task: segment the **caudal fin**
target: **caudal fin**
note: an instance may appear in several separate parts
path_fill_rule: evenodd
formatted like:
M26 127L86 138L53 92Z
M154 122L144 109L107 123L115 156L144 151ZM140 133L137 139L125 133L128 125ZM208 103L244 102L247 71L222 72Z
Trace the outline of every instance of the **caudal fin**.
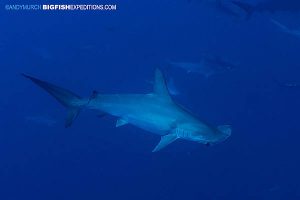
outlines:
M44 81L38 79L22 73L22 75L26 78L30 79L31 81L37 85L42 88L51 95L59 102L68 109L68 112L67 117L65 123L65 127L69 127L78 115L80 110L80 105L77 103L79 103L81 98L79 96L68 90Z
M246 15L246 19L249 19L252 15L255 9L255 6L249 4L244 2L236 1L231 1L232 3L233 4L237 6L241 9L246 12L247 16Z

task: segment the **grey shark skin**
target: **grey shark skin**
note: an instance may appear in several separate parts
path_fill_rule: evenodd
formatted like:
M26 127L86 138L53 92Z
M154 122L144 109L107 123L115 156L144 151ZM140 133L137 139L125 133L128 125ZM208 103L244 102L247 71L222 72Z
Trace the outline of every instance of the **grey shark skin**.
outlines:
M160 150L177 139L181 139L193 141L207 145L221 142L228 138L231 134L231 129L229 125L218 126L218 127L211 126L199 120L173 101L170 96L162 73L157 68L155 75L154 92L147 94L100 94L96 92L93 93L90 98L81 98L70 91L49 83L24 74L23 75L45 90L49 93L68 109L68 113L66 121L66 127L70 126L78 114L81 109L91 109L109 114L118 118L116 123L116 127L122 126L126 124L131 124L150 132L161 136L161 140L153 150L155 152Z

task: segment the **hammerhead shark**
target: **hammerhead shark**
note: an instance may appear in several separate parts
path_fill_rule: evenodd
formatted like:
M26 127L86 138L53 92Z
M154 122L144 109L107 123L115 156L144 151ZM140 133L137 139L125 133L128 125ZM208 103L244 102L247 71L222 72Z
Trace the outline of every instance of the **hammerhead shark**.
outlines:
M81 109L89 109L99 111L117 117L116 128L127 124L131 124L154 134L160 135L161 139L152 152L156 152L162 149L176 140L181 139L193 141L207 145L215 144L226 140L231 134L231 129L230 125L219 126L215 127L201 121L195 117L189 112L181 106L174 102L169 94L164 77L160 70L156 69L155 74L154 87L153 92L144 94L100 94L95 91L89 98L82 98L68 90L52 84L24 74L21 74L37 85L42 88L55 98L60 103L67 108L68 112L65 123L65 127L69 127L78 115Z

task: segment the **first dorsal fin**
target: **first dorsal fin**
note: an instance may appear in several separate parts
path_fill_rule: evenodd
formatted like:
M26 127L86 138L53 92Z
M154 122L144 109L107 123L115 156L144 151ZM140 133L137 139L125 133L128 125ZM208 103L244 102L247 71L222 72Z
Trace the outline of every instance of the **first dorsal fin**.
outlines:
M169 94L168 88L167 87L165 79L162 73L159 69L156 69L155 72L154 90L154 92L155 94L167 99L170 99L171 101L171 98Z

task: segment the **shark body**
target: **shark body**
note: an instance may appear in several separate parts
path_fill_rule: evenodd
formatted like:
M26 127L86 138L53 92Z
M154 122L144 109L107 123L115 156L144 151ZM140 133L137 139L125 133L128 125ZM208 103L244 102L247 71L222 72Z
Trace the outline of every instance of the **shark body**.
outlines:
M32 77L27 75L22 74L49 93L68 109L68 114L66 120L66 127L70 126L78 114L81 109L91 109L109 114L118 118L116 123L116 127L122 126L126 124L132 124L151 133L156 134L161 136L161 139L157 146L153 149L153 152L158 151L176 140L181 139L193 141L208 145L221 142L228 138L231 134L231 129L229 125L225 125L216 127L206 124L195 117L179 105L174 102L170 96L162 73L157 69L155 73L154 92L147 94L100 94L95 92L88 98L82 98L70 91L49 83Z

